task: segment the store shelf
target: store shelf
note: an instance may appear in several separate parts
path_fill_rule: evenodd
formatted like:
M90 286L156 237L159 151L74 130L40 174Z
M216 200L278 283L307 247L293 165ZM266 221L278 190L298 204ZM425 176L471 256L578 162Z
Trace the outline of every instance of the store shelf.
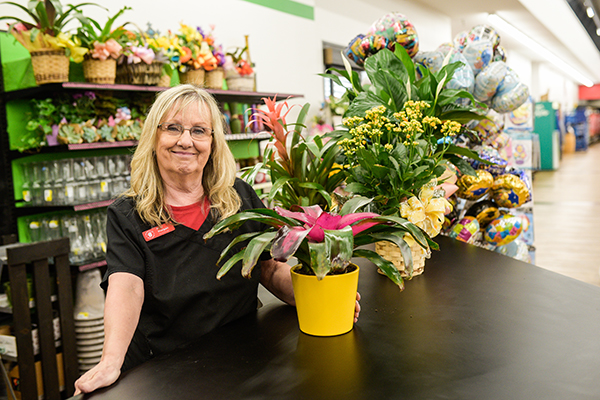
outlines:
M62 83L54 83L2 93L6 101L35 97L39 95L68 90L101 90L112 91L135 92L159 92L168 89L166 87L118 84L98 84L79 82L66 82ZM208 92L213 94L220 102L236 102L248 104L255 104L262 103L264 98L272 98L276 97L280 100L284 100L290 98L303 97L303 95L297 94L238 91L207 89Z
M272 137L270 133L266 132L261 132L257 133L247 133L229 134L225 134L225 138L227 141L246 140L260 140L269 139Z
M99 142L90 143L70 144L66 145L67 150L71 151L76 150L82 150L97 149L110 148L131 147L137 145L137 141L128 140L130 141Z
M19 206L15 209L21 212L18 213L23 215L30 214L36 214L51 211L66 210L81 211L94 209L106 207L112 204L115 199L109 199L100 201L78 204L46 205L25 205Z

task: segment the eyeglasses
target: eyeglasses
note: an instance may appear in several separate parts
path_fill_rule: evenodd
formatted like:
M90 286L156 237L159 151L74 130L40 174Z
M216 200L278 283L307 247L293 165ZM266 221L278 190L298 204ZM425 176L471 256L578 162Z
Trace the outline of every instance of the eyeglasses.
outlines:
M157 126L159 127L162 131L173 137L180 137L186 129L188 130L192 139L197 141L206 139L211 137L214 131L211 129L199 126L193 126L189 128L184 128L181 124L173 123L162 123Z

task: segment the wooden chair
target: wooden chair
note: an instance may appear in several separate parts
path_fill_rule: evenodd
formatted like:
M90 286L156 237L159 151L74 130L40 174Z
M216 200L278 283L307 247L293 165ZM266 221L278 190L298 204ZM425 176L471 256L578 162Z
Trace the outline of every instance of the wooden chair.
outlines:
M16 336L21 395L23 399L37 399L38 393L36 381L35 360L32 339L32 324L27 285L27 275L28 269L32 274L35 291L35 306L37 310L37 319L44 392L45 400L61 400L53 325L53 308L59 311L66 396L71 397L74 392L74 382L79 376L73 312L73 296L69 258L69 238L63 238L54 240L7 247L6 251L13 309L14 332ZM52 268L56 270L57 286L57 306L53 307L51 296L51 285L50 272ZM54 264L48 264L51 256L54 260Z

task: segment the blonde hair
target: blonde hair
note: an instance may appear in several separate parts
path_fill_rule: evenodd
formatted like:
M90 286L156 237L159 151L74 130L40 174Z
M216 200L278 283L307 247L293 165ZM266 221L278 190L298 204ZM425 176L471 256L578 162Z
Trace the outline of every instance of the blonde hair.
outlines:
M202 184L211 204L211 216L216 220L225 218L236 213L241 208L241 198L233 187L236 176L236 166L234 158L229 148L224 135L224 118L220 111L216 100L207 92L198 86L191 84L184 84L169 89L159 94L148 112L138 144L131 161L131 186L122 196L134 198L136 210L143 221L153 226L158 226L168 222L174 222L166 204L163 183L158 167L155 149L158 137L157 133L159 125L164 117L173 109L177 112L187 107L191 104L198 104L198 107L206 106L210 112L213 131L211 153L203 172Z

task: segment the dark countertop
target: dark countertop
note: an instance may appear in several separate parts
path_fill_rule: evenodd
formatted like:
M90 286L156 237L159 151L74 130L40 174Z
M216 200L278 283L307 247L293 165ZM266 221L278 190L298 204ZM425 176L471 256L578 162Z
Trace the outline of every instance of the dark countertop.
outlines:
M295 308L270 301L257 312L208 334L192 346L152 360L124 374L115 385L88 395L74 397L88 399L357 399L600 399L600 288L473 246L444 237L437 237L440 248L425 265L425 273L408 282L402 292L370 264L361 260L359 287L362 296L360 320L349 334L328 338L313 337L299 332Z

